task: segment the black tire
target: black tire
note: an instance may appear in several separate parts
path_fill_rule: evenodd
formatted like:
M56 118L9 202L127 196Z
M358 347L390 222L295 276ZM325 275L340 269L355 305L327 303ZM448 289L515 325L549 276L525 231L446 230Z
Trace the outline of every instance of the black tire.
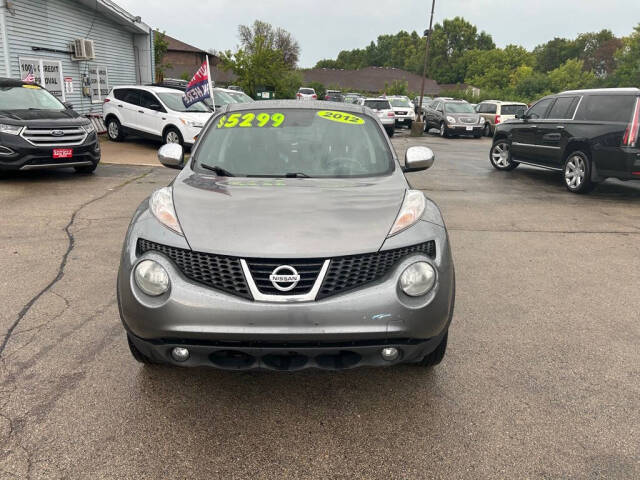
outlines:
M150 365L159 363L151 359L138 350L134 343L132 341L129 334L127 334L127 340L130 351L135 360L140 363Z
M394 136L395 130L395 128L393 127L391 128L387 128L385 129L387 133L390 138Z
M482 135L487 136L485 137L490 137L492 136L491 125L488 123L486 123L483 129Z
M476 139L480 138L482 135L478 133L479 134L475 134L472 136Z
M407 124L407 128L410 130L411 130L413 121L411 120L409 120Z
M419 366L428 367L432 367L437 365L441 363L446 353L448 338L448 329L447 331L438 345L435 350L425 356L418 364Z
M106 123L107 131L107 135L110 141L119 142L123 140L125 136L123 132L122 127L118 119L114 117L110 117Z
M591 161L588 155L582 151L575 151L567 155L563 171L563 178L565 186L571 193L584 194L590 192L597 185L591 180L592 170Z
M497 138L493 143L489 153L490 164L496 169L503 171L509 171L515 169L520 164L511 159L511 144L506 138Z
M80 166L74 167L74 168L77 173L84 174L91 174L95 171L97 167L97 163L95 164L84 166Z
M163 134L163 144L172 143L177 143L184 147L184 141L182 136L179 130L175 127L167 128ZM177 142L173 140L177 138Z
M449 133L447 128L444 122L441 122L439 128L439 133L440 137L444 138L448 138L449 137Z

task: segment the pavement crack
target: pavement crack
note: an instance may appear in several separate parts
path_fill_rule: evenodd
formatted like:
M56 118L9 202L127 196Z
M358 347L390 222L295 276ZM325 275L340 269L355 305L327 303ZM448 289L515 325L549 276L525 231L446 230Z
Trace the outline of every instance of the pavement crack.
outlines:
M85 202L78 207L72 214L64 230L68 238L68 243L67 248L61 259L56 276L41 290L26 303L20 311L16 319L8 329L0 345L0 359L14 331L36 302L56 284L62 279L68 259L75 246L75 237L71 230L80 211L92 204L99 201L116 192L133 182L141 179L152 173L154 169L150 169L149 171L128 180L109 189L101 195Z

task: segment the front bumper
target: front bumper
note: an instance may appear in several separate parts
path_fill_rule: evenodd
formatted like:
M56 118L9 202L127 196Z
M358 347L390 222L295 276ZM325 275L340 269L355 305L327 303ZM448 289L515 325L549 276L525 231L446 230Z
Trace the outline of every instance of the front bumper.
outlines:
M225 360L213 361L211 356L221 352L232 351L249 360L228 366L233 369L272 368L279 362L295 361L293 368L339 368L417 361L433 350L448 328L453 311L454 291L453 267L446 230L425 220L389 240L389 249L420 243L427 239L436 241L436 257L430 258L421 253L415 253L399 260L383 278L356 289L315 301L288 303L275 303L250 300L216 290L187 279L169 258L156 251L149 251L138 256L136 252L137 239L141 237L182 248L188 248L184 239L173 234L158 224L146 209L141 209L134 218L125 242L118 278L118 301L123 324L140 351L154 359L185 366L208 365L226 369ZM417 260L429 261L437 271L437 282L429 294L419 298L408 297L398 289L398 279L404 269ZM139 290L132 276L133 267L144 258L154 259L165 268L171 280L171 291L159 297L149 297ZM191 360L182 363L174 362L169 353L174 346L187 346L192 353ZM403 352L396 362L383 361L379 351L385 346L394 346Z
M94 133L89 135L83 144L75 146L35 146L18 136L3 134L0 139L0 143L4 148L0 154L0 170L11 171L56 168L96 165L100 161L101 153L97 135ZM73 155L69 158L53 158L53 152L55 148L73 149ZM5 149L10 149L11 153L5 153Z
M462 125L454 124L456 125L448 124L447 127L449 133L461 135L476 135L481 134L483 129L483 125Z

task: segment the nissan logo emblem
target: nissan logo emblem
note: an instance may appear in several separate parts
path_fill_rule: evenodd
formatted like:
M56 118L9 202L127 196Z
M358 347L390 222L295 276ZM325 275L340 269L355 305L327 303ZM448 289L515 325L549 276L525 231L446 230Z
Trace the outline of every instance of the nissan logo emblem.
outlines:
M52 130L51 133L52 136L61 137L59 136L64 136L64 131L62 130Z
M287 265L282 265L273 270L269 278L274 287L278 290L284 292L290 291L296 287L300 280L300 276L294 267Z

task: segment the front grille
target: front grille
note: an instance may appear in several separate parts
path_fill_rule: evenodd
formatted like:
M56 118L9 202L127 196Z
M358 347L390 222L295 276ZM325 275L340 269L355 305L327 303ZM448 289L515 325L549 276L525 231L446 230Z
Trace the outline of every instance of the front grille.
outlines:
M405 111L396 111L395 113L399 115L405 115L409 112Z
M347 291L358 287L383 277L398 260L410 254L420 252L430 257L435 257L435 241L430 241L421 244L397 249L367 254L332 258L330 264L317 298L319 299Z
M287 259L247 259L246 261L253 279L261 293L268 295L300 295L309 293L313 286L323 265L324 261L320 259L299 260ZM269 278L275 269L284 265L291 266L297 271L300 276L300 282L292 289L284 292L275 288Z
M204 253L159 244L143 239L138 239L137 246L137 253L141 254L148 251L157 251L169 257L178 267L185 276L197 282L222 291L250 299L252 298L238 258Z
M82 127L41 128L27 127L22 132L22 137L30 143L36 146L70 146L81 145L86 138L87 134Z
M477 118L467 117L459 117L458 119L459 123L466 124L474 124L478 123L478 119Z
M199 252L160 244L143 239L137 239L137 255L150 251L156 251L169 257L186 277L209 287L249 299L253 298L242 270L240 258ZM316 299L324 298L356 288L384 277L397 262L408 255L420 252L434 259L436 252L435 241L430 241L421 244L379 252L332 258ZM324 263L324 259L246 259L247 266L256 285L261 293L267 295L302 295L310 292ZM293 266L302 278L293 290L285 292L276 289L268 278L276 267L284 265Z

